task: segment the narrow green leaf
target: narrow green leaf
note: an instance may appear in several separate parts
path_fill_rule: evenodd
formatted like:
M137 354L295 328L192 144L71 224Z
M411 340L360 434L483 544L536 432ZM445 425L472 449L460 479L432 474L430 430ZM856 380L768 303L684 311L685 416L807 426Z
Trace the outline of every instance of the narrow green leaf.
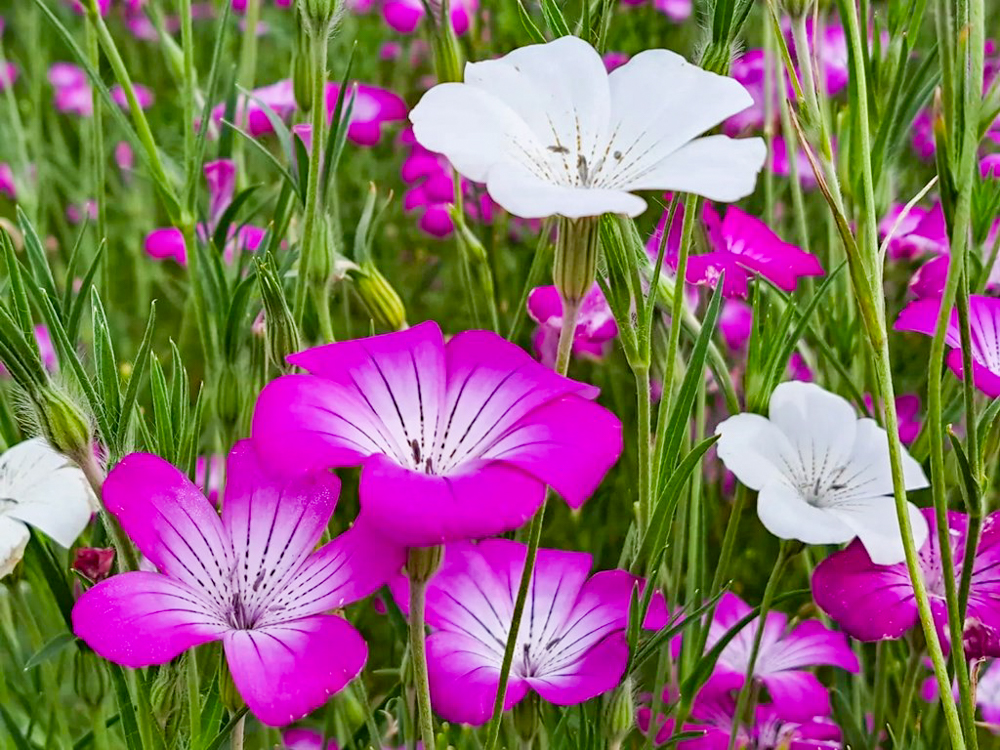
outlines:
M224 249L230 237L230 229L240 210L247 201L261 186L253 185L238 193L229 204L219 219L218 223L212 236L212 241L217 248ZM238 232L233 232L232 239L233 243L238 243Z
M58 299L55 281L42 244L33 226L24 212L19 205L16 210L18 224L24 239L24 248L34 280L54 299Z
M105 662L110 673L119 709L119 714L121 718L121 728L128 750L143 750L135 709L123 668L111 662Z
M120 417L121 401L120 381L114 347L106 314L102 301L96 288L92 288L92 329L95 364L98 380L98 386L102 395L105 409L110 423L116 426Z
M40 665L49 661L57 656L68 647L76 643L77 639L73 633L69 632L64 632L50 639L41 649L31 656L24 666L22 671L28 671Z
M93 281L107 247L103 240L96 253L92 262L82 280L80 290L73 299L66 325L67 336L72 341L76 341L79 337L79 331L84 309L89 297Z
M150 387L153 406L154 427L156 435L157 453L171 461L175 459L174 450L174 426L171 422L171 416L170 403L165 375L158 359L154 353L150 361Z
M222 730L207 747L206 750L218 750L229 737L236 726L245 715L248 709L245 706L234 714Z
M150 312L143 338L132 366L132 370L123 401L119 418L114 435L117 451L120 455L124 447L130 425L131 417L137 399L139 386L149 359L156 316L156 305L155 300L150 307Z
M0 705L0 716L6 726L16 750L35 750L35 748L27 741L15 722L3 705Z
M24 280L21 271L21 266L17 259L13 244L7 231L0 229L0 246L2 246L7 269L14 312L14 318L19 325L21 331L25 338L29 338L34 335L29 302L24 285Z
M239 344L241 340L241 335L244 331L244 322L250 298L257 284L256 273L250 273L241 281L234 291L227 316L225 329L223 333L223 350L227 359L235 362L239 351Z
M300 190L298 183L288 170L277 158L274 154L255 138L229 120L223 119L223 124L240 135L251 145L261 153L278 171L285 181L291 188L299 199L300 203L304 203L305 199L304 195Z
M63 567L55 558L47 542L40 536L39 532L32 530L28 547L28 553L40 572L59 610L67 630L72 631L72 619L71 614L75 601Z
M64 290L61 311L63 316L69 315L71 305L73 297L73 280L77 277L78 267L82 253L83 243L89 224L89 216L88 212L84 212L82 224L78 233L68 261L65 276L66 282Z

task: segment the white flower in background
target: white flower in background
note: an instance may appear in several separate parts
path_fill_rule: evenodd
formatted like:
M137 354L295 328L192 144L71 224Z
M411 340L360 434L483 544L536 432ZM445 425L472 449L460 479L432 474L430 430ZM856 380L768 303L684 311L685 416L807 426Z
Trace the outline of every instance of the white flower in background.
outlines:
M811 544L840 544L859 538L875 564L895 564L905 558L892 492L893 488L886 431L870 418L858 419L852 406L844 399L811 383L785 382L774 390L769 403L769 418L754 414L739 414L724 421L717 427L719 457L744 485L759 492L757 506L760 521L774 535ZM919 464L904 451L902 456L905 487L910 491L930 486ZM929 534L926 520L912 503L908 503L910 522L916 547L920 549Z
M464 83L446 83L431 88L410 114L416 139L423 147L446 156L459 173L471 180L485 183L490 196L510 213L527 219L558 215L573 219L615 213L636 216L644 211L647 203L632 192L646 190L691 192L716 201L734 201L751 193L767 154L762 138L735 140L722 135L697 137L753 103L750 93L736 80L708 72L663 49L645 50L609 74L597 52L584 40L568 35L552 42L519 48L500 59L467 64Z
M0 579L10 573L22 557L30 536L26 523L43 532L63 547L70 547L89 522L96 500L82 471L66 457L55 451L43 438L36 438L15 445L0 456Z

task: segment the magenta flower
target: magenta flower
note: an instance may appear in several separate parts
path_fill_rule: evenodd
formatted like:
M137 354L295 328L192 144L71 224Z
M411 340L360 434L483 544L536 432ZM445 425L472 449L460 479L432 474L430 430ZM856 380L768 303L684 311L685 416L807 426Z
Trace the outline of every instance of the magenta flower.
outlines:
M725 218L721 219L711 204L706 203L703 217L712 251L689 257L686 278L688 283L705 285L714 288L721 276L725 273L723 293L726 297L747 297L749 281L754 274L763 276L780 288L789 292L794 291L799 278L805 276L822 276L824 272L817 258L794 245L784 242L763 222L734 206L728 207Z
M920 298L931 297L938 298L942 296L945 287L950 261L949 253L950 249L945 236L944 254L931 259L918 268L911 279L909 289L916 296ZM1000 217L992 224L982 250L984 263L989 258L1000 231ZM1000 258L993 263L986 281L986 288L992 291L1000 288Z
M893 259L907 259L929 254L947 254L949 250L949 240L942 207L939 201L930 210L916 206L912 207L892 233L887 246L887 254ZM904 208L903 204L894 204L890 211L879 224L879 232L883 239L891 232Z
M783 177L791 177L791 169L787 144L782 136L775 136L772 140L769 162L769 167L773 173ZM814 189L818 185L812 167L804 150L796 145L796 166L799 183L804 190Z
M692 15L693 9L693 4L692 0L653 0L653 4L655 9L667 16L672 21L676 23L681 23L687 20Z
M827 665L839 667L853 673L860 671L860 666L843 633L828 629L818 620L803 620L789 630L787 615L772 611L767 614L760 649L754 667L754 676L766 689L774 706L784 715L805 717L829 714L830 706L827 690L807 667ZM714 674L733 675L736 689L742 686L759 622L758 618L739 631L735 637L722 651ZM751 612L751 608L733 593L727 592L719 602L709 634L706 648L710 648L736 623Z
M821 32L817 38L812 16L806 19L806 33L812 59L818 63L820 70L820 79L827 96L833 97L846 88L850 74L849 69L848 46L845 32L841 24L832 18L820 18ZM795 56L794 43L789 33L788 43L791 51Z
M976 700L988 729L994 734L1000 734L1000 662L993 661L983 669L979 676L976 692Z
M751 306L739 299L726 299L723 303L719 318L719 329L728 348L734 352L742 352L752 332L753 320L753 310Z
M323 745L323 736L321 732L302 728L297 728L284 731L282 734L282 741L286 750L324 750ZM326 746L326 750L339 750L337 743L331 739Z
M33 330L40 359L44 368L50 372L55 372L58 368L58 357L48 329L44 324L36 324ZM9 374L5 366L0 361L0 377L7 377Z
M20 71L14 63L7 62L0 66L0 92L5 90L16 82Z
M348 138L357 145L366 146L374 146L381 140L383 127L388 124L405 120L408 111L405 101L392 91L363 83L355 83L345 95L345 107L353 95L350 123L348 127ZM335 111L340 88L339 83L328 83L326 93L326 102L328 117L331 121Z
M606 69L609 73L627 63L631 57L629 54L622 52L613 51L603 54L602 59Z
M402 543L417 546L496 534L521 526L542 504L547 483L560 493L573 509L581 506L617 459L622 449L621 425L613 414L592 402L598 389L560 376L532 359L526 352L489 331L468 331L452 337L446 345L438 324L429 321L404 331L318 347L289 356L288 361L312 374L286 374L267 385L258 399L253 420L253 439L273 469L294 473L329 467L362 466L359 494L362 509L384 533Z
M742 84L752 96L754 102L751 106L727 119L723 125L724 132L732 137L753 131L759 131L766 123L766 103L765 94L766 80L769 75L772 82L772 106L771 113L772 119L776 119L780 111L779 92L776 85L776 69L773 61L768 58L765 51L761 49L750 49L734 60L731 66L730 75Z
M137 102L142 110L144 110L153 105L155 98L153 92L146 86L139 84L133 84L133 88ZM121 86L116 84L110 91L113 101L126 111L129 107L129 103L125 93Z
M17 190L13 171L9 163L4 162L0 162L0 194L5 196L11 200L16 200Z
M971 351L974 386L992 398L1000 397L1000 299L977 295L969 295L970 313ZM917 299L901 311L894 325L895 330L916 332L933 337L941 299ZM963 364L957 311L953 309L947 328L945 343L951 349L946 360L948 366L958 378L963 378Z
M593 559L587 553L540 549L518 637L505 700L505 710L509 710L532 690L553 705L574 705L611 690L619 683L628 664L626 630L632 589L642 581L624 570L601 571L589 577ZM459 542L446 546L442 568L429 582L427 590L426 620L432 631L427 640L431 701L436 712L448 721L479 725L489 720L497 691L505 645L510 631L511 616L527 550L526 545L496 538L478 543ZM393 582L393 595L401 608L408 609L407 580L401 576ZM651 611L650 623L663 619L663 611Z
M908 445L918 436L921 426L919 415L921 404L920 397L916 394L903 394L896 397L894 401L896 407L898 422L898 432L901 442ZM875 412L875 403L872 395L866 393L863 398L869 413Z
M425 6L421 0L385 0L382 6L382 15L387 25L398 33L411 34L417 29L426 14ZM451 25L456 34L460 36L467 32L478 9L478 0L454 0L448 4ZM439 15L442 3L438 0L431 0L430 5L432 10Z
M899 638L920 623L913 590L905 563L890 565L875 565L862 546L853 541L847 548L832 555L817 566L812 579L813 596L817 604L851 636L862 641L875 641ZM1000 657L1000 612L995 605L1000 592L1000 514L994 512L984 519L973 568L964 633L965 650L969 658ZM929 541L921 548L919 555L920 569L931 600L933 619L943 643L949 643L948 618L943 576L934 509L922 509L930 529ZM948 521L956 584L961 576L967 531L967 515L949 511Z
M205 497L181 472L158 456L133 453L116 466L104 485L104 503L159 573L140 571L113 576L86 592L73 608L74 632L104 659L132 668L166 663L192 647L221 640L235 685L252 712L266 725L283 725L299 719L321 705L359 673L367 658L365 641L347 620L327 613L366 596L401 569L403 553L357 525L314 553L336 504L340 481L328 473L279 482L263 474L251 445L245 441L232 448L227 469L228 482L221 520Z
M294 87L291 79L283 79L269 85L252 90L253 98L242 96L238 98L234 118L234 123L254 137L273 132L273 127L260 103L265 104L283 120L289 120L297 107L294 94ZM222 103L213 108L211 118L217 129L225 116L226 104Z
M574 356L601 360L608 354L612 342L618 332L614 317L599 285L595 283L582 300L573 339L572 351ZM562 303L558 290L554 285L534 288L528 296L527 307L530 316L539 326L534 337L534 348L542 363L549 367L554 367L556 358L563 313Z

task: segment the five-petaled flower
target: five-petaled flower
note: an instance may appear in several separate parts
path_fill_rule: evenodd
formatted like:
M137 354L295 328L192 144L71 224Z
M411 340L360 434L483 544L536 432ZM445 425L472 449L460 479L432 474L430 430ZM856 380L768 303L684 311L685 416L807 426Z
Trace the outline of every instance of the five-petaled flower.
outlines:
M538 554L518 634L505 699L505 710L509 710L532 690L554 705L575 705L615 688L619 684L629 659L625 632L633 588L643 585L640 579L623 570L602 571L590 576L592 557L586 553L541 548ZM445 720L478 725L489 720L496 694L517 591L524 568L527 546L513 541L497 539L477 543L458 542L445 546L443 566L428 584L426 617L431 630L427 643L431 698L435 711ZM644 626L657 628L667 621L662 599L654 595ZM408 603L407 580L401 576L392 583L394 598L405 612Z
M720 201L735 201L751 193L767 154L762 138L734 140L724 135L697 137L754 103L750 95L738 81L700 69L673 52L660 49L643 51L609 74L598 52L582 39L567 35L551 42L516 49L500 59L467 64L464 83L443 83L429 90L409 115L418 141L429 150L444 154L459 173L473 181L485 183L491 197L511 214L529 219L558 215L574 219L612 213L635 216L645 211L646 201L632 193L644 190L672 190L690 192Z
M230 452L222 517L192 482L173 466L155 455L136 453L127 457L110 473L103 490L106 505L142 553L160 572L135 571L111 577L85 593L73 609L74 632L104 659L133 668L166 663L184 651L204 643L221 640L234 683L251 711L266 725L285 725L317 708L358 674L368 657L364 639L347 620L328 612L365 597L399 571L404 553L358 524L314 552L335 507L340 482L329 472L282 482L264 475L249 441L242 441Z
M780 384L771 395L768 417L746 413L731 417L718 425L718 456L745 486L758 491L757 512L764 526L778 537L813 544L840 544L858 537L876 563L891 564L905 559L902 538L894 503L887 433L870 418L858 419L851 405L844 399L813 384L792 381ZM907 491L929 486L920 465L904 451L902 456L904 481ZM916 547L922 545L927 536L927 526L918 509L908 502L910 524Z
M293 474L322 468L362 465L359 494L362 511L384 534L408 546L436 545L446 541L488 536L519 527L538 510L549 484L575 509L593 492L622 450L621 425L615 416L593 402L598 389L557 374L531 358L526 352L490 331L466 331L446 342L436 322L426 322L401 332L321 346L290 356L287 361L312 373L284 375L267 385L258 399L253 420L253 438L263 459L276 471Z

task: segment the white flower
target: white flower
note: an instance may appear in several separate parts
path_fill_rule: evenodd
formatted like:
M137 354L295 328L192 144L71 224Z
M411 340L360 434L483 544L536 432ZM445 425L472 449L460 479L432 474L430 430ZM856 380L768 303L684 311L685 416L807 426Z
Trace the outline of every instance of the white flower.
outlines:
M645 210L646 202L631 192L645 190L692 192L717 201L734 201L751 193L767 154L762 138L734 140L722 135L696 137L752 104L752 97L738 81L700 69L673 52L660 49L643 51L608 75L599 54L584 40L568 35L552 42L520 48L499 59L467 64L464 83L446 83L431 88L410 114L416 139L422 146L446 156L458 172L473 181L486 183L490 196L510 213L528 219L555 215L578 218L614 213L636 216Z
M858 537L876 564L895 564L905 559L901 534L895 510L887 434L873 419L858 419L849 402L813 384L787 381L775 388L769 403L769 419L755 414L739 414L724 421L717 427L719 457L744 485L758 491L757 511L763 525L778 537L813 544L840 544ZM919 464L904 451L902 456L905 488L910 491L930 486ZM926 520L916 507L908 503L909 516L915 544L919 550L928 536Z
M15 445L0 456L0 579L10 573L19 561L29 540L28 524L43 532L63 547L71 546L89 522L96 499L82 471L67 458L56 451L42 438L36 438Z

